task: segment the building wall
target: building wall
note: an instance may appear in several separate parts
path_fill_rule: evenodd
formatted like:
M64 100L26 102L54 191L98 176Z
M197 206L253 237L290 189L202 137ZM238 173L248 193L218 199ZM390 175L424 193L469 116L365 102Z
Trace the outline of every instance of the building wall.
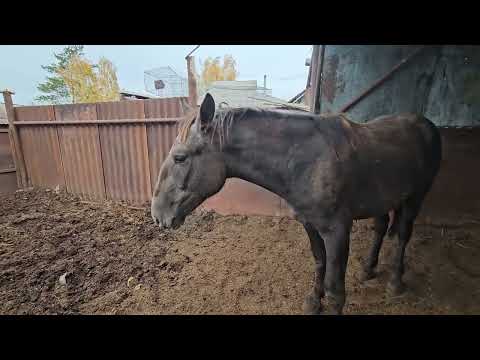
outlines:
M425 114L438 125L443 126L476 126L480 125L480 46L447 46L443 48L442 54L436 66L433 78L432 86L428 95Z
M385 114L403 112L418 112L423 113L439 126L473 126L480 125L480 46L446 46L440 47L428 46L399 70L388 80L347 112L353 120L361 122ZM322 85L321 90L321 112L337 112L376 81L387 73L403 59L414 52L420 46L360 45L349 46L343 45L327 45L325 49Z
M467 129L449 128L441 128L443 155L441 168L431 190L427 196L419 217L419 222L434 223L463 223L473 220L478 221L480 214L480 168L477 163L480 156L480 128Z
M402 112L414 112L423 113L439 127L443 138L443 159L440 172L431 191L428 195L422 210L419 221L438 222L453 222L476 219L480 214L480 205L478 159L480 152L480 46L448 46L438 47L428 46L395 73L386 81L346 113L353 121L364 122L381 115ZM413 53L420 46L389 46L385 45L365 46L333 46L327 45L325 50L320 102L321 112L337 112L367 89L386 74L403 59Z
M199 97L198 101L201 102L206 92L212 95L217 105L224 102L231 107L255 107L272 106L273 104L284 103L287 101L271 96L271 89L257 88L257 80L252 81L218 81L214 83Z

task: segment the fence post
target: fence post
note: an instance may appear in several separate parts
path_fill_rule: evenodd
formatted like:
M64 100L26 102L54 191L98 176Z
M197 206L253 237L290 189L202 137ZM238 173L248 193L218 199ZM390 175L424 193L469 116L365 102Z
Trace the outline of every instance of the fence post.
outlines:
M17 129L14 123L16 119L15 118L15 113L13 104L12 97L13 92L8 90L3 90L3 95L7 117L9 124L9 136L12 153L16 169L17 181L17 185L21 188L27 187L28 183L26 170L23 153L20 141L18 134Z
M195 73L194 58L193 56L189 56L186 58L187 62L188 82L189 98L190 104L195 110L197 107L197 85Z
M319 45L314 45L313 48L312 55L310 63L310 112L315 113L315 102L317 73L318 69L319 57L320 49Z

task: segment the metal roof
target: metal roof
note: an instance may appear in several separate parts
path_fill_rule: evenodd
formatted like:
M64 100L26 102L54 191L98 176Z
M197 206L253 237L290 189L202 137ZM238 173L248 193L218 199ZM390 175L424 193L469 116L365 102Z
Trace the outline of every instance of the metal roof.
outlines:
M230 107L268 107L288 104L288 101L271 96L271 89L266 89L262 87L258 87L256 79L249 81L216 81L205 91L211 94L214 99L217 106L222 103L226 103ZM198 100L200 104L204 96L200 96Z
M298 102L300 101L305 97L306 89L304 89L304 90L300 92L300 93L296 95L291 99L287 102L292 103Z
M144 91L130 90L123 89L119 92L121 95L130 96L138 96L148 98L159 98L159 97L155 95Z

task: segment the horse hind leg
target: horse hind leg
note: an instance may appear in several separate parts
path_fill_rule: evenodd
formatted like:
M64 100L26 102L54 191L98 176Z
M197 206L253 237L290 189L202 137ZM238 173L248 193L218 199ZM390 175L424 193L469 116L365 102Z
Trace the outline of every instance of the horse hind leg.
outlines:
M414 222L420 210L424 198L426 194L424 193L408 198L402 206L398 215L398 223L396 229L395 229L398 236L398 242L393 261L392 274L387 286L387 292L393 295L399 295L405 291L406 287L402 279L405 270L404 261L405 253L407 245L412 235Z
M379 254L382 246L383 241L387 231L389 222L389 217L388 212L387 214L377 217L374 220L375 236L374 241L366 261L363 267L363 272L361 275L361 281L366 281L372 279L376 277L375 269L378 263Z
M388 230L388 237L391 238L392 238L397 234L398 230L398 223L399 221L401 208L394 210L393 215L393 221Z

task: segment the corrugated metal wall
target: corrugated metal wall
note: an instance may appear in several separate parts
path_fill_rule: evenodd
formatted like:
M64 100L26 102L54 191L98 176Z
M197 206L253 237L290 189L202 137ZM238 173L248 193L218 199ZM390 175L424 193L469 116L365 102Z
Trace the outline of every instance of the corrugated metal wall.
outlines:
M202 204L202 208L207 209L212 209L221 214L242 214L246 215L250 214L267 215L281 216L285 214L282 210L282 204L283 200L275 194L256 185L240 179L235 178L233 179L227 179L226 183L220 192L208 199Z
M73 193L78 194L87 199L105 199L105 186L103 172L103 166L98 125L70 125L68 126L59 126L58 131L63 162L67 191ZM74 121L93 120L97 120L97 113L96 104L77 104L75 105L63 105L54 107L56 120Z
M57 127L55 126L39 125L37 126L23 126L19 128L19 134L24 154L25 164L30 181L29 186L40 185L52 188L65 186L65 179L60 148ZM17 121L55 121L55 112L53 106L32 106L28 107L19 107L15 108L16 117Z
M480 169L478 165L480 156L480 128L469 129L441 128L443 155L442 164L438 175L430 192L427 196L419 217L421 221L436 223L444 223L453 219L457 222L461 223L465 221L478 220L480 213Z
M0 170L12 169L15 167L13 157L10 148L10 142L8 132L8 127L0 127Z
M12 154L10 147L10 141L8 131L8 127L3 125L2 127L0 124L0 194L5 194L14 192L17 188L15 166Z
M321 113L337 112L402 61L421 48L420 52L396 71L392 76L347 112L354 121L362 122L381 115L402 112L414 112L423 113L439 126L480 126L480 77L479 73L480 63L480 46L427 46L423 47L416 45L325 45L321 87Z
M31 185L41 187L66 186L67 191L89 198L101 199L106 198L142 203L149 199L160 167L176 137L178 123L170 121L150 123L103 125L94 124L19 126L20 137ZM468 219L476 217L480 211L479 193L480 173L477 166L480 153L480 129L441 129L444 142L443 164L436 182L424 205L420 218L429 221L446 218ZM144 101L127 101L120 103L69 105L50 107L28 107L16 108L17 121L54 121L135 118L133 119L179 117L183 115L180 99L156 99ZM292 216L291 210L286 202L274 194L254 184L238 179L229 179L223 190L203 203L202 208L215 210L223 214L254 214L284 216ZM13 186L16 181L12 172Z
M156 183L157 178L160 168L176 138L178 130L178 122L166 121L163 123L157 123L147 124L147 129L149 161L151 192L152 193ZM181 102L174 98L168 99L153 99L144 101L145 109L145 118L171 118L184 116L184 111L181 105Z
M480 46L443 46L440 58L435 65L435 70L425 109L425 114L436 124L442 126L480 126Z
M100 141L102 146L103 164L106 192L108 197L115 200L125 200L137 203L149 201L151 194L151 189L149 171L149 156L148 152L146 128L144 123L137 124L108 125L100 127ZM97 104L97 116L99 120L130 119L145 119L144 103L141 99L132 101L108 102Z
M133 123L105 124L59 124L52 126L44 124L18 126L19 134L24 154L29 181L31 186L54 188L58 186L88 199L105 199L124 200L139 204L150 200L155 180L160 167L175 139L178 126L176 121L166 120L165 123L156 123L146 124L141 121L137 124ZM147 118L177 118L183 116L182 98L142 100L51 106L28 106L15 108L16 121L58 121L120 120L124 119L139 120Z
M106 124L32 125L19 126L20 137L24 152L28 175L32 186L53 188L57 186L66 187L67 191L81 196L87 199L104 199L125 200L133 203L142 204L150 200L160 168L176 138L179 123L170 119L185 116L181 98L171 98L84 104L16 108L17 121L71 121L141 119L161 119L153 123ZM212 209L224 214L233 214L289 215L289 209L285 202L276 195L258 186L239 179L229 179L225 187L217 194L202 205L203 208Z
M431 191L426 199L420 218L429 221L444 219L477 218L480 210L478 159L480 151L480 46L427 46L423 48L417 45L325 45L321 82L320 109L322 113L336 113L390 72L397 65L419 49L418 55L413 57L376 88L346 112L353 121L364 122L381 115L404 112L414 112L423 113L439 127L443 138L443 159L440 172ZM320 54L312 64L317 64L321 62Z

